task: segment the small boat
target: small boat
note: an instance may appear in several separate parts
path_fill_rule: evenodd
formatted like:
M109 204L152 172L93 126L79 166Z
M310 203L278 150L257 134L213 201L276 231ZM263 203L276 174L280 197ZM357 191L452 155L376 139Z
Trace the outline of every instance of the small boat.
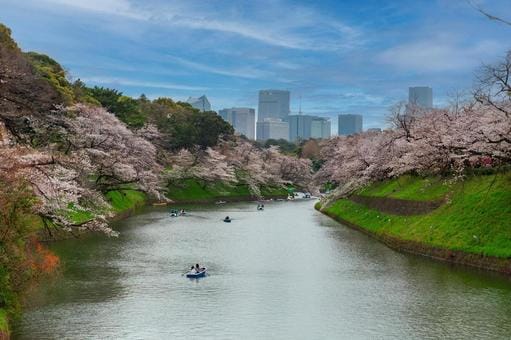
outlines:
M264 205L258 205L257 208L257 210L261 211L264 210Z
M202 269L198 272L188 272L186 275L187 278L198 278L205 277L207 273L207 268L200 268Z
M228 216L224 218L223 221L227 223L229 223L233 220Z
M220 200L220 201L215 202L215 204L217 204L218 205L228 203L225 201Z

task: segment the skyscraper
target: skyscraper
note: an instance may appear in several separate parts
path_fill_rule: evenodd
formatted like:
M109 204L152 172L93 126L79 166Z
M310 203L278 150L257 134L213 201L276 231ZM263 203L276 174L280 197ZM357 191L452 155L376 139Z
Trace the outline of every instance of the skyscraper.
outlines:
M285 121L290 112L290 92L285 90L259 90L258 116L257 120L263 122L267 118L275 118L280 119Z
M329 119L321 117L316 117L312 120L311 131L311 138L320 139L327 139L331 137L331 123Z
M314 116L306 115L288 115L289 129L289 140L293 142L300 140L305 140L311 138L311 133L312 123Z
M288 122L275 118L265 118L264 121L257 121L257 141L265 141L269 139L283 139L288 140L289 136L289 126Z
M202 96L197 98L195 97L189 97L186 102L190 104L191 104L191 106L204 112L207 111L211 111L211 106L209 101L205 95Z
M288 115L289 129L289 140L293 142L300 140L306 140L312 138L326 139L330 137L330 121L325 118L309 115Z
M237 107L239 108L233 108L220 110L219 114L223 119L231 124L234 128L237 133L245 135L248 139L255 140L255 109L249 108Z
M362 115L356 114L340 114L338 117L338 134L348 136L346 135L351 135L357 133L361 133L363 124L363 119Z
M431 87L427 87L421 86L423 87L409 87L409 95L408 104L411 105L420 107L425 109L429 109L433 108L433 93Z

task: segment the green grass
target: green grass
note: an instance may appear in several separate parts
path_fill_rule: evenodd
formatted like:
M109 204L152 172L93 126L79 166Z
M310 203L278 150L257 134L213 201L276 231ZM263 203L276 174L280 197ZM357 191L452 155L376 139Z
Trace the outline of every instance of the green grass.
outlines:
M77 224L85 222L91 220L94 216L92 212L76 208L74 204L70 203L69 205L68 203L68 209L64 212L66 213L68 218Z
M436 247L506 258L511 257L511 172L503 174L476 176L450 186L434 179L431 180L432 185L423 190L426 179L405 178L399 183L399 191L392 191L396 186L397 180L376 184L362 190L361 194L423 200L427 197L434 199L441 197L448 193L451 200L429 214L410 216L401 216L385 214L343 198L324 210L329 213L338 216L377 234L386 234L403 239L421 242Z
M438 177L423 177L407 175L397 178L377 183L364 187L356 193L363 196L386 197L418 201L441 199L443 197L450 191L450 186L444 178Z
M124 189L120 190L108 191L105 195L112 206L115 212L122 212L139 207L144 205L148 197L142 192L134 190L128 189Z
M213 201L224 198L244 198L252 196L247 184L230 185L222 182L208 183L204 183L195 179L189 179L178 182L180 183L172 183L168 185L167 197L177 202L182 201ZM288 191L284 188L278 187L263 187L261 190L262 195L267 197L281 195L286 196Z
M9 333L8 322L7 314L5 310L1 308L0 309L0 333Z

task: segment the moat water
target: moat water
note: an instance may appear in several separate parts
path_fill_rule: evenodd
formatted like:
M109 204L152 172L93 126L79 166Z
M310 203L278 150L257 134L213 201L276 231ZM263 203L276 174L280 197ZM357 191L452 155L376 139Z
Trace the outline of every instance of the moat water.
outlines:
M59 242L51 247L62 259L62 274L31 292L23 317L14 328L15 339L182 339L205 338L232 339L362 339L388 338L407 339L509 339L511 335L511 280L502 276L438 262L394 251L361 233L345 227L315 211L312 201L267 203L264 211L256 211L256 203L239 203L214 206L189 206L190 216L171 218L167 208L150 208L115 225L120 234L119 239L99 236ZM181 275L196 261L208 267L209 277L197 280L188 279ZM227 214L233 219L232 224L221 221Z

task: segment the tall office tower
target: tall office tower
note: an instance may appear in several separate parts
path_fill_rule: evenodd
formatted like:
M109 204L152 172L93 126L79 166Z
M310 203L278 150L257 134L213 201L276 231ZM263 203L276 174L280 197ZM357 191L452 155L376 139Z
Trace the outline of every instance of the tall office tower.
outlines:
M289 139L291 142L295 142L299 140L306 140L311 138L311 132L313 119L317 117L309 115L288 115L289 129Z
M257 141L265 141L269 139L283 139L288 140L289 134L289 126L288 122L275 118L265 118L264 121L257 121Z
M356 114L339 114L338 117L338 134L346 136L358 133L362 131L363 121L362 115Z
M232 125L237 133L244 135L251 140L255 140L255 110L251 108L247 108L241 107L236 108L227 108L219 111L219 115L226 121Z
M191 106L202 111L203 112L207 111L211 111L211 106L209 101L205 95L202 96L197 98L198 97L189 97L186 102L190 104L191 104Z
M433 93L431 87L409 87L409 97L408 104L420 107L425 109L429 109L433 108Z
M327 139L331 137L331 123L329 119L327 118L320 117L316 117L312 120L311 131L311 138L320 139Z
M263 122L267 118L276 118L285 121L290 113L290 92L285 90L261 90L259 92L258 115L258 119L256 120Z

